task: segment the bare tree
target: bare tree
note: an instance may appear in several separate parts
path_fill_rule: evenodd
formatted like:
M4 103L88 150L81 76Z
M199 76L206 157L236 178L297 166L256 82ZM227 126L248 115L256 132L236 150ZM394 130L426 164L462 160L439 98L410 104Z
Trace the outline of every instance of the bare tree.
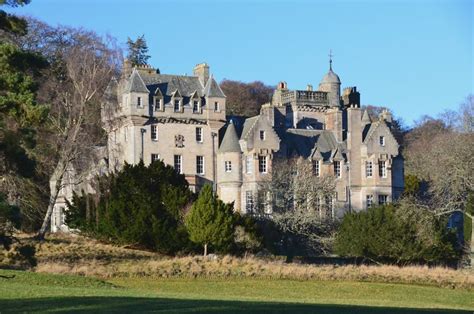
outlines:
M54 205L61 190L64 176L73 167L76 171L86 167L93 155L94 147L103 141L103 135L100 129L100 100L113 75L117 72L120 56L119 50L115 49L110 38L102 39L94 33L79 29L61 28L55 34L54 40L58 45L53 53L58 65L56 80L52 80L44 86L43 95L52 95L50 100L52 104L49 123L52 130L53 130L51 140L56 142L57 153L56 158L49 160L54 164L51 177L52 187L48 207L38 237L43 239L49 225ZM78 184L82 177L78 176L73 184Z
M335 181L333 176L320 177L314 174L312 162L301 157L288 160L276 160L273 165L273 170L270 178L261 184L259 201L260 209L270 214L271 220L284 232L295 236L304 241L307 249L313 253L327 253L334 239L336 222L335 215L335 205L333 201L335 186Z

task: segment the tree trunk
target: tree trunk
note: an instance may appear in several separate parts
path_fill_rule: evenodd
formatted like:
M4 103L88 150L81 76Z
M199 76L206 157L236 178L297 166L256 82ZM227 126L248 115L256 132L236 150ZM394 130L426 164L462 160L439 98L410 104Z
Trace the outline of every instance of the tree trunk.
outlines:
M63 162L60 160L54 172L56 174L56 180L54 188L51 192L47 211L45 216L41 227L37 235L38 240L43 240L47 231L47 230L50 225L51 218L56 201L59 193L61 189L62 181L66 169Z
M209 244L205 243L204 246L204 256L207 256L207 245Z

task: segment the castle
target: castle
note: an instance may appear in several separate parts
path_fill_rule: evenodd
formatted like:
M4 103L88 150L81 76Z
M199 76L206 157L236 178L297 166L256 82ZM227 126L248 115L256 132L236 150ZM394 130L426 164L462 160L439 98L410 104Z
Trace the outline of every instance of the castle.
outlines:
M234 202L235 210L245 213L252 212L255 205L259 184L271 174L274 157L288 158L298 156L312 162L314 175L321 176L334 175L337 188L332 203L334 207L333 215L341 217L346 211L360 211L372 205L390 202L400 196L404 187L403 159L399 152L399 146L391 131L392 117L386 110L374 122L367 112L360 109L360 95L356 87L345 88L341 94L341 81L334 71L330 60L329 72L323 76L316 91L310 84L303 90L290 90L285 82L280 82L274 92L271 102L262 105L259 115L243 119L226 117L226 96L212 76L206 63L196 65L192 76L163 74L149 66L132 67L126 62L120 79L111 81L102 110L102 122L108 136L105 152L108 171L119 170L124 163L134 164L142 160L147 164L159 159L173 167L184 176L194 192L207 183L212 184L219 197L226 202ZM52 231L62 230L64 203L72 192L71 188L63 191L55 207L52 219Z

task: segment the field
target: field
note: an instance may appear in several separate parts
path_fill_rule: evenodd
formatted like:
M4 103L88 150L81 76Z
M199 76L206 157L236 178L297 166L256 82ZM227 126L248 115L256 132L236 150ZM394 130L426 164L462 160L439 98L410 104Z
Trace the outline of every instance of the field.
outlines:
M341 267L286 264L276 259L239 258L228 256L211 259L188 256L171 258L152 253L108 245L80 237L54 237L41 244L36 244L38 266L27 271L13 270L0 270L0 313L11 312L133 312L188 313L260 313L265 312L280 313L471 313L474 309L474 277L472 272L440 268L377 266L345 266ZM13 257L7 254L0 261L5 266L7 262L14 264Z

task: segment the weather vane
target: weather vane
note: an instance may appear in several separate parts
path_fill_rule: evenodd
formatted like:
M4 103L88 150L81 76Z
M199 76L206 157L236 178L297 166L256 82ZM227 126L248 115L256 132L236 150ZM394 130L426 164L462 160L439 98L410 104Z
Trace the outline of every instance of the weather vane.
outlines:
M329 56L330 70L332 70L332 58L334 55L332 53L332 49L330 49Z

